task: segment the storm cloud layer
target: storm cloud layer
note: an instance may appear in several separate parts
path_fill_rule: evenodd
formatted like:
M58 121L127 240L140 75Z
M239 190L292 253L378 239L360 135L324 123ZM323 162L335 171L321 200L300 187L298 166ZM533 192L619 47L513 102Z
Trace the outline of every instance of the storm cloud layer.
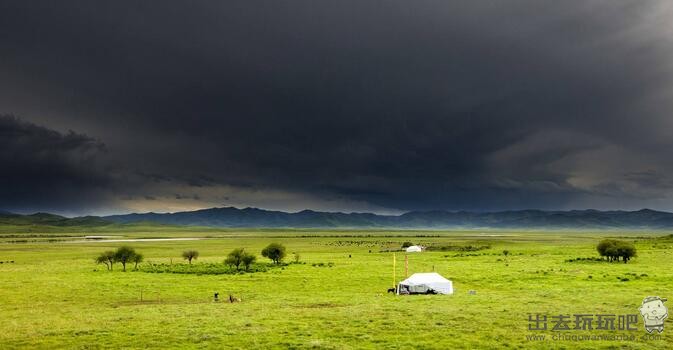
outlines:
M229 205L288 210L312 209L392 213L418 209L487 210L532 208L673 209L673 119L670 115L673 90L673 4L665 1L500 1L494 2L300 1L164 2L158 3L69 1L56 3L4 2L0 5L0 108L1 159L0 209L23 211L47 210L77 214L154 210L167 211Z

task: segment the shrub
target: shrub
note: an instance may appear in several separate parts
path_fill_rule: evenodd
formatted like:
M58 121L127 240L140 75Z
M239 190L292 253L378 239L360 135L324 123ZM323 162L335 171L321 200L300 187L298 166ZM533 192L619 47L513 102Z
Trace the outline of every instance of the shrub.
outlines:
M252 254L246 253L245 252L242 258L242 262L244 266L246 271L248 271L251 264L255 261L256 261L256 256Z
M315 267L333 267L336 265L332 262L330 262L326 264L322 262L318 263L313 263L312 266Z
M239 274L259 272L265 272L272 268L278 267L280 265L270 264L266 264L252 263L246 271L236 269L232 266L221 263L203 263L191 265L187 264L148 263L145 263L139 271L149 273L162 273L185 274L206 275Z
M450 251L471 252L485 250L492 247L489 245L483 245L479 246L471 245L460 246L454 245L431 245L425 248L428 251Z
M185 250L187 251L183 251L182 256L186 261L187 259L190 265L192 262L192 260L194 260L198 259L199 255L199 252L195 250Z

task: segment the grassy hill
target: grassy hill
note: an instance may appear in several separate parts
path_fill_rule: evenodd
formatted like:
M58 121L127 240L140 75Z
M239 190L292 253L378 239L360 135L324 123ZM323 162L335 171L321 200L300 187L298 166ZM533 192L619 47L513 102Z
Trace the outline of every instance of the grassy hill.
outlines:
M63 227L74 226L102 226L114 224L113 222L94 216L88 216L72 218L46 213L37 213L29 215L24 215L8 213L0 213L0 225L13 225L17 226L28 225L63 226Z

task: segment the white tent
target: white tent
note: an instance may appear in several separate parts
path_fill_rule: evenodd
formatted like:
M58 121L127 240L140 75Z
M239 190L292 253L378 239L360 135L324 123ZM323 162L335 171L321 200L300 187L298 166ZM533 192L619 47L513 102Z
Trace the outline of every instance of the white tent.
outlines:
M397 294L453 294L453 289L452 282L443 277L437 273L431 272L433 273L416 273L398 284Z
M406 248L406 252L408 253L413 252L422 252L422 247L420 246L414 245Z

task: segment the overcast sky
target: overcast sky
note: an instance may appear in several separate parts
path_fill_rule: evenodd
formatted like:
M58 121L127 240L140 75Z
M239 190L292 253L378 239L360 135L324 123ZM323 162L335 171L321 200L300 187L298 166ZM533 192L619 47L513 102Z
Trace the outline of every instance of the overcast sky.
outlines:
M303 209L397 213L413 210L608 209L673 208L673 1L213 1L107 2L85 1L0 1L0 209L18 212L48 211L69 215L121 213L139 211L167 212L218 206L256 207L292 211Z

